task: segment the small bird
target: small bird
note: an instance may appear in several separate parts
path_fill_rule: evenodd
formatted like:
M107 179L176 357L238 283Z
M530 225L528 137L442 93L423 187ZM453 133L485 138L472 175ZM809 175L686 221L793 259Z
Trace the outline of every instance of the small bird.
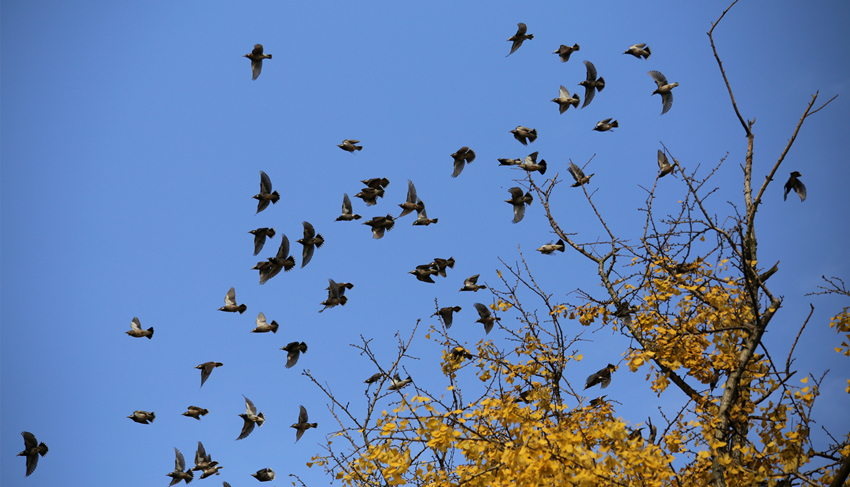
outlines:
M455 178L461 174L466 164L473 162L476 156L475 151L466 147L462 147L450 156L454 159L454 170L451 177Z
M587 378L586 384L584 389L587 389L601 383L601 389L607 388L611 381L611 372L617 368L613 365L609 363L606 368L604 368L593 374Z
M264 468L251 475L261 482L270 481L275 479L275 474L273 470L269 468Z
M149 339L151 339L154 333L154 328L152 327L146 330L142 329L139 319L135 316L131 322L131 330L124 332L132 337L146 337Z
M342 207L342 214L335 221L346 221L357 220L361 218L361 215L357 214L353 214L353 208L351 202L347 193L344 193L344 197Z
M266 318L263 312L260 312L257 317L256 322L255 320L256 325L255 329L251 330L251 333L266 333L270 331L276 334L280 324L273 320L270 325L267 323Z
M468 359L468 360L473 358L473 356L468 350L461 346L456 346L451 352L451 356L452 360L458 360L462 358Z
M523 195L522 189L518 187L514 187L509 190L511 198L504 201L513 205L514 214L513 223L517 223L523 219L525 212L525 206L531 204L533 200L531 193L527 192Z
M525 146L530 142L534 142L537 137L537 133L536 129L531 129L527 127L517 126L515 129L510 131L510 133L514 134L514 138Z
M254 426L261 427L265 420L264 415L261 411L258 415L257 410L251 400L244 396L246 407L246 412L238 415L245 421L239 437L235 440L240 440L245 438L250 435L254 428Z
M383 188L379 187L374 188L368 187L363 189L358 193L354 196L360 198L365 202L367 206L374 206L377 202L377 198L379 197L383 198L385 192Z
M277 253L274 257L267 257L268 262L261 262L254 266L253 269L259 269L260 285L264 284L270 279L276 276L282 269L286 272L290 271L295 265L295 259L290 255L290 244L287 236L283 234L281 239L281 243Z
M133 414L127 417L135 422L142 424L149 424L154 422L155 418L155 413L139 410L135 410Z
M605 395L592 399L589 403L590 406L593 407L601 404L605 402L605 397L606 399L607 395Z
M618 318L622 320L623 324L627 326L632 326L632 319L631 314L637 312L638 308L634 306L630 306L625 302L621 302L618 307L614 312L613 315Z
M552 254L555 250L562 252L565 250L565 245L562 239L559 239L557 243L553 244L551 243L547 243L536 250L540 251L542 254L547 255Z
M216 464L219 462L212 462L212 464L203 470L203 473L199 479L203 479L213 475L219 475L218 469L219 470L224 467Z
M421 210L417 210L417 219L413 223L413 225L422 226L427 226L434 222L434 224L438 223L438 218L429 219L427 215L424 202L418 199L418 203L422 206Z
M295 341L290 343L280 349L287 351L287 359L286 368L291 368L297 363L301 353L302 352L306 353L308 348L306 342L299 342Z
M614 128L618 128L619 126L617 119L612 121L612 117L598 122L592 130L603 132L608 131Z
M300 406L300 410L298 418L298 422L290 426L297 430L296 437L296 443L302 436L307 429L317 427L317 423L308 423L308 414L306 408L305 410L304 405Z
M517 24L518 28L516 34L510 37L508 40L513 42L510 53L506 57L514 53L522 44L525 40L529 39L533 39L534 35L532 34L526 34L527 30L527 25L521 22Z
M488 288L484 285L477 285L477 281L480 275L480 274L469 277L465 280L463 287L458 291L471 291L476 292L480 289L484 289Z
M671 90L679 85L677 82L669 84L665 76L658 71L653 70L646 73L653 78L657 85L657 89L651 95L659 94L661 95L663 108L661 115L665 114L671 108L673 101L672 93Z
M209 377L214 368L218 367L223 366L223 363L215 362L211 361L199 365L194 368L201 370L201 388Z
M241 315L248 308L244 303L240 305L236 305L235 288L232 286L225 296L225 306L219 308L220 311L231 312L239 312Z
M453 268L455 261L451 256L449 259L435 258L430 265L436 269L437 269L439 275L443 277L447 277L446 268Z
M382 372L379 372L374 374L364 381L364 383L371 385L372 383L376 382L381 379L384 375Z
M560 45L559 49L558 49L552 53L560 55L561 62L567 62L569 59L571 54L576 51L580 51L580 46L576 43L571 47L564 45Z
M597 80L597 71L594 65L589 61L585 60L584 63L586 67L587 75L586 80L578 84L585 87L585 101L581 108L583 108L589 105L593 99L596 91L603 91L605 84L604 78L600 77Z
M397 371L391 379L391 384L388 388L389 391L399 390L411 383L412 379L408 376L406 379L402 380Z
M559 91L559 97L551 100L553 102L558 103L560 115L569 109L570 106L574 106L577 110L580 102L580 99L577 93L571 96L568 90L561 84Z
M474 306L478 312L480 319L475 321L484 324L485 333L488 334L492 329L496 321L500 321L500 318L493 316L490 309L482 303L475 303Z
M501 166L502 165L510 166L514 165L519 165L523 163L522 159L497 158Z
M631 431L631 432L628 437L629 440L633 440L640 437L642 438L641 433L641 432L644 428L645 427L641 427L639 428Z
M644 43L631 45L628 50L622 54L630 54L639 59L642 57L647 60L650 57L651 53L650 47Z
M201 442L199 441L195 456L195 465L190 471L203 471L213 465L219 463L211 461L211 456L207 454Z
M451 327L453 319L453 313L462 311L460 306L455 306L453 307L446 307L440 308L438 312L437 312L430 316L439 316L443 321L447 329Z
M662 150L658 150L657 155L658 153L659 178L663 177L670 173L674 170L674 165L670 164L666 155Z
M409 274L412 274L416 276L417 280L428 283L435 283L431 278L432 275L437 275L439 270L432 268L429 263L428 265L421 265L417 266L415 270L409 272Z
M260 171L261 178L260 193L251 197L258 200L257 214L267 208L270 202L276 204L280 197L279 193L276 191L272 192L272 184L268 175L264 172Z
M271 238L275 237L275 229L273 228L262 227L248 232L254 235L254 256L258 255L262 249L266 241L266 237Z
M585 176L582 169L573 163L571 161L568 169L570 173L573 177L575 179L575 183L570 186L573 187L578 187L589 182L591 178L596 174L594 173L589 176Z
M31 475L37 467L39 455L43 457L48 453L48 448L45 443L42 442L39 444L35 436L29 432L25 431L20 434L23 436L25 444L25 449L16 456L26 456L26 476Z
M394 225L394 218L388 213L386 217L378 216L375 217L362 224L372 226L373 239L381 239L384 235L385 231L391 231Z
M359 140L345 139L342 143L337 145L342 149L349 152L353 154L355 150L360 151L364 147L355 145L360 142Z
M800 198L801 202L805 201L807 195L805 185L797 178L801 177L801 173L794 171L790 173L790 176L784 187L784 200L788 201L787 200L787 196L792 189Z
M252 80L256 80L261 73L263 61L265 59L272 59L272 54L263 54L263 48L262 44L255 44L254 48L251 53L242 56L251 59L251 66L253 75Z
M408 180L408 189L406 201L398 206L404 211L396 218L400 218L416 210L418 212L424 209L424 204L418 199L415 187L412 181Z
M321 248L324 242L324 238L321 234L317 234L313 226L308 221L303 221L303 238L296 241L303 245L302 258L302 268L307 265L310 261L316 248Z
M539 164L536 161L538 152L534 152L526 157L519 167L529 172L538 171L541 175L545 174L547 168L547 164L545 160L541 160Z
M319 311L320 314L325 310L340 305L344 306L347 302L348 298L344 296L345 288L340 286L331 279L329 279L328 296L327 300L320 303L326 307Z
M372 178L365 180L361 180L361 182L370 188L377 189L384 189L388 187L391 182L386 178Z
M189 483L193 480L194 475L192 471L185 471L185 461L183 455L178 449L174 448L176 457L175 462L175 470L166 476L172 477L172 482L168 485L172 486L179 483L183 479L187 485Z
M208 409L195 406L189 406L187 411L181 414L188 417L196 418L196 420L200 420L200 417L205 415L209 413Z

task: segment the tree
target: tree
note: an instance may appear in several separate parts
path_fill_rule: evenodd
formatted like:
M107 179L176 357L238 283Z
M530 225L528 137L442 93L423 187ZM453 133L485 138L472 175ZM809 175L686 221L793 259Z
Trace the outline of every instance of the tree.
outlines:
M327 386L305 372L331 401L330 408L341 428L327 443L327 453L313 460L348 485L663 485L792 485L796 480L811 485L843 485L850 467L850 444L846 439L816 446L811 439L812 411L823 377L801 377L802 386L792 385L791 379L803 375L792 369L795 345L809 320L803 321L783 363L761 340L782 305L782 298L773 294L766 281L779 269L759 264L756 219L764 195L805 121L832 100L814 109L819 94L813 94L787 144L760 186L754 184L754 121L741 116L714 41L714 30L734 3L712 25L708 35L734 111L748 141L743 170L743 211L734 206L729 215L712 215L705 204L712 177L724 160L704 174L688 169L665 147L685 194L678 214L659 216L653 210L656 185L647 190L644 231L639 238L623 239L610 229L585 185L579 185L606 238L584 245L559 225L549 205L560 182L557 175L539 184L529 173L524 183L542 205L554 234L596 271L601 291L580 291L574 301L561 302L538 286L523 257L514 265L503 262L502 288L492 290L498 299L492 311L514 310L523 325L517 329L504 328L513 347L503 351L491 341L481 341L473 353L451 339L443 319L425 335L445 348L441 364L448 395L414 387L409 395L398 372L421 323L399 342L398 357L389 367L381 364L365 338L356 346L381 370L362 415ZM638 429L629 429L605 395L590 400L565 372L583 358L578 348L586 329L611 327L630 339L632 345L623 352L630 372L648 371L649 386L658 394L685 397L685 407L662 411L662 419ZM484 386L461 384L456 372L473 367ZM839 332L848 332L846 307L832 322ZM841 281L833 278L823 291L848 295ZM387 396L396 399L393 411L378 413L378 403ZM564 326L576 318L584 327ZM342 450L336 445L337 437L344 439ZM535 296L533 306L524 293Z

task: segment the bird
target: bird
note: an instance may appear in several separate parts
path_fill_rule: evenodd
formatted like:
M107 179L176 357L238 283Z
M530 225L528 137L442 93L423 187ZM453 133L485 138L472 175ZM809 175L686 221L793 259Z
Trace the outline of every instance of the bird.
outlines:
M303 221L303 238L296 241L303 245L302 256L302 268L307 265L310 261L316 248L321 248L324 242L324 238L321 234L317 234L313 226L308 221Z
M613 314L616 317L622 320L624 325L628 326L632 326L632 321L631 314L637 312L638 308L635 306L630 306L625 302L621 302L616 309Z
M261 411L258 415L257 410L251 400L244 396L246 408L246 412L239 415L244 421L243 427L239 436L236 440L240 440L245 438L250 435L254 428L254 426L261 427L265 420L264 415Z
M468 350L461 346L458 346L451 350L451 356L452 360L459 360L460 358L471 359L474 357Z
M189 417L195 418L196 420L200 420L200 417L205 415L209 413L209 410L207 409L195 406L189 406L186 412L182 413L182 415Z
M286 368L290 368L294 366L298 361L301 352L307 353L306 352L308 348L306 342L300 342L292 342L281 348L281 350L287 351L287 359Z
M203 479L213 475L219 475L218 469L219 470L224 467L216 464L219 462L212 462L212 464L203 470L203 473L199 479Z
M473 162L476 156L475 151L466 147L462 147L450 156L454 159L454 170L452 174L452 178L456 178L463 170L466 164Z
M353 210L351 202L347 193L344 193L344 197L342 207L342 214L334 221L346 221L357 220L361 218L361 215L357 214L353 214Z
M136 410L129 416L127 418L131 419L135 422L142 424L149 424L154 422L155 418L155 413L140 410Z
M192 471L185 471L185 461L181 452L176 448L174 448L175 452L175 470L166 476L172 477L172 482L168 485L172 486L178 483L183 479L187 485L189 483L193 480L194 475Z
M614 128L618 128L619 126L617 119L612 121L612 117L598 122L592 130L603 132L608 131Z
M267 258L268 262L260 262L252 268L259 270L260 284L264 284L270 279L276 276L283 269L286 273L295 266L295 259L290 254L290 244L287 236L283 234L281 239L281 243L277 253L274 257Z
M391 384L387 389L391 391L399 390L411 383L412 381L411 377L408 376L406 379L402 380L397 371L391 379Z
M270 178L264 171L260 171L261 178L260 189L260 193L251 197L258 200L257 214L267 208L270 202L276 204L280 197L279 193L276 191L272 192L272 184Z
M385 232L392 230L394 223L394 218L388 213L386 217L380 216L375 217L362 224L372 226L373 239L379 239L383 237Z
M576 165L570 161L569 172L575 180L575 183L570 186L573 187L578 187L589 182L591 178L596 174L594 173L589 176L584 176L583 170Z
M671 107L673 102L672 89L678 86L679 82L669 84L665 76L658 71L653 70L646 73L653 78L657 85L657 89L651 95L659 94L661 95L663 108L661 115L665 114Z
M567 62L569 59L571 54L576 51L580 51L580 47L576 42L572 47L564 45L560 45L558 49L553 52L555 54L559 54L561 62Z
M544 245L537 249L539 251L543 254L546 255L552 254L555 250L562 252L565 250L565 245L562 239L559 239L557 243L554 244L550 243Z
M361 198L367 206L374 206L377 202L377 198L379 197L383 198L385 192L383 188L379 187L374 188L372 187L363 188L359 193L355 194L355 197Z
M262 249L266 241L266 237L271 238L275 237L275 229L273 228L262 227L248 232L254 235L254 256L258 255Z
M308 415L307 411L303 405L301 405L297 423L290 426L296 430L296 443L303 435L306 430L310 428L316 428L318 423L308 423Z
M641 433L641 432L644 428L645 427L641 427L639 428L631 431L631 432L628 437L629 440L633 440L640 437L642 438Z
M526 157L523 162L519 166L520 168L530 172L538 171L541 175L545 174L547 168L547 164L545 160L541 160L540 163L536 163L538 152L534 152Z
M642 57L645 59L649 58L651 54L651 49L644 43L631 45L623 54L630 54L639 59Z
M211 461L211 456L207 454L200 440L195 455L195 465L190 471L203 471L212 465L219 463Z
M26 456L26 476L31 475L37 467L39 456L44 457L48 452L48 448L46 444L42 442L39 444L35 436L29 432L25 431L21 433L25 443L25 449L16 456Z
M463 287L458 291L471 291L476 292L480 289L484 289L488 288L484 285L477 285L477 281L480 275L480 274L469 277L465 280Z
M433 283L435 282L431 279L431 275L437 275L439 270L432 268L430 264L426 265L421 265L417 266L415 270L409 272L409 274L412 274L416 276L417 280L428 283Z
M593 399L588 403L591 407L599 405L605 402L605 397L606 399L607 395L604 395Z
M514 187L509 190L511 198L504 201L513 205L514 214L513 223L517 223L523 219L525 212L525 206L531 204L533 200L532 196L529 191L523 195L522 189L518 187Z
M240 305L236 305L235 288L232 286L225 296L225 306L219 308L220 311L231 312L239 312L241 315L248 308L244 303Z
M527 25L521 22L517 24L518 28L516 34L510 37L508 40L513 42L510 53L506 57L514 53L522 44L525 40L529 39L533 39L534 35L532 34L526 34L527 30Z
M270 481L275 479L275 475L274 471L270 468L264 468L251 475L261 482Z
M443 277L447 277L446 268L453 268L455 261L451 256L449 259L435 258L430 265L436 269L437 269L439 275Z
M600 77L597 80L597 71L594 65L589 61L585 60L584 63L586 67L587 75L586 80L578 84L585 87L585 101L581 108L583 108L589 105L593 99L596 91L603 91L605 84L604 78Z
M659 173L658 177L660 178L670 173L674 170L674 165L670 164L666 155L660 148L657 152L658 158Z
M514 134L514 138L525 146L530 142L534 142L537 137L537 133L536 129L531 129L527 127L517 126L515 129L510 131L510 133Z
M800 198L801 202L805 201L807 193L804 185L798 178L802 176L799 172L795 171L790 173L790 176L784 187L784 200L787 201L787 196L792 189Z
M389 179L385 178L372 178L370 179L360 181L369 188L378 189L384 189L388 187L390 183Z
M355 150L360 151L364 147L355 145L360 142L359 140L345 139L342 143L337 145L342 149L349 152L353 154Z
M523 160L521 159L497 158L501 166L502 165L510 166L514 165L518 165L522 164Z
M243 56L249 58L251 61L251 66L253 75L252 80L256 80L261 73L263 61L265 59L272 59L272 54L263 54L263 48L262 44L255 44L252 52Z
M488 334L492 329L496 321L500 321L500 318L493 316L490 309L482 303L475 303L474 306L478 312L480 319L475 321L484 324L485 333Z
M451 328L452 323L453 319L453 313L462 311L460 306L455 306L453 307L445 307L441 308L431 316L438 316L442 319L444 324L445 324L446 328Z
M559 113L563 114L564 112L568 110L570 106L574 106L577 110L580 102L580 99L577 93L571 96L568 90L562 85L560 85L559 93L559 97L551 100L553 102L558 103L559 107Z
M338 305L344 306L347 302L347 298L344 294L346 288L339 285L331 279L329 279L328 294L327 300L320 303L326 307L319 311L320 313L329 308L332 308Z
M417 210L417 218L412 225L423 226L427 226L434 222L434 224L438 223L438 218L429 219L426 212L425 205L423 201L419 200L419 204L423 207L419 210Z
M412 181L408 180L408 189L406 201L398 206L404 211L396 218L400 218L416 210L418 212L425 208L423 203L418 199L415 187Z
M146 330L142 329L139 319L135 316L131 322L131 330L124 332L132 337L139 337L137 338L146 337L150 340L154 333L154 328L152 327Z
M611 372L617 368L615 366L609 363L607 367L602 369L588 377L584 389L587 389L601 383L601 388L603 389L607 388L611 381Z
M364 383L371 385L372 383L376 382L381 379L384 375L385 374L381 372L377 372L364 381Z
M270 325L267 323L266 318L263 312L260 312L257 317L256 321L256 325L255 329L251 330L251 333L266 333L270 331L276 334L280 324L273 320Z
M199 365L194 368L201 370L201 388L209 377L214 368L218 367L223 366L223 363L215 362L211 361Z

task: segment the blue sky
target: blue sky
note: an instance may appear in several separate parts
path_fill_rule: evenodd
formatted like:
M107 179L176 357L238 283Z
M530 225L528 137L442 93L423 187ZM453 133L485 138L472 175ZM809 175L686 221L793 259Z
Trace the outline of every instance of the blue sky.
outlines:
M145 3L5 1L2 5L0 229L2 288L0 363L0 483L7 485L167 485L176 446L190 462L198 440L225 468L210 484L248 485L259 468L272 467L283 486L294 473L310 485L330 481L320 469L304 466L335 426L324 396L299 371L307 368L345 402L364 403L362 382L375 368L350 345L368 338L386 367L395 357L398 331L403 337L422 319L410 360L402 363L418 385L438 394L446 385L439 368L440 348L423 337L435 304L463 306L450 334L471 347L484 336L472 303L494 301L489 293L457 293L465 277L481 273L481 282L498 287L496 270L519 259L518 245L541 286L561 299L578 287L598 294L593 265L572 252L544 257L533 250L553 238L538 203L514 226L507 191L524 175L495 161L538 153L563 180L570 159L594 172L595 201L617 235L637 239L645 219L640 209L656 174L655 154L661 140L687 169L705 171L729 154L712 183L720 189L707 201L713 213L743 207L741 169L747 141L729 103L706 33L728 3L712 1L660 7L630 3L492 2L482 4L386 2ZM847 111L850 65L845 61L847 2L743 2L733 8L716 31L716 41L743 116L754 119L757 184L777 159L812 94L820 90L819 104L840 93L839 99L807 121L766 196L757 221L761 262L782 261L770 289L786 298L764 341L783 358L812 303L815 313L798 345L794 369L817 376L830 369L814 417L838 436L847 433L846 359L831 350L840 341L827 322L848 300L813 295L823 275L849 278L846 184L850 176ZM261 287L252 266L278 249L278 235L254 258L249 230L269 226L288 236L300 267L301 222L307 220L327 239L308 265L277 276ZM380 241L361 222L336 222L344 191L364 218L398 212L410 178L437 225L415 228L407 215ZM681 399L674 392L657 399L638 374L621 367L606 393L621 404L620 415L634 424ZM604 234L581 194L562 184L552 202L560 225L586 243ZM585 334L584 359L569 371L576 384L609 362L618 363L629 342L606 331ZM560 115L554 102L561 84L583 97L584 59L592 61L608 84L589 107ZM417 265L451 255L458 262L447 278L425 285L407 273ZM23 429L49 445L50 451L29 479L21 457ZM328 278L355 283L347 305L318 314ZM266 414L267 424L237 443L245 394ZM665 177L657 194L656 211L675 212L686 191L680 181ZM352 196L373 176L391 179L385 198L372 208ZM672 109L664 116L648 69L679 83ZM268 173L282 201L255 216L260 169ZM809 199L782 201L782 186L792 170L801 171ZM257 42L273 55L256 82L244 57ZM454 180L450 154L464 145L476 150L477 158ZM294 444L298 406L303 404L320 426ZM297 339L310 347L295 368L287 370L282 346ZM249 309L241 316L217 311L231 286ZM282 325L277 334L249 334L259 310ZM524 22L535 37L506 59L517 22ZM508 132L518 125L538 128L539 140L524 148ZM133 316L156 330L153 340L126 337ZM649 43L653 54L646 62L621 53L634 43ZM195 364L223 361L202 389ZM139 425L125 418L137 409L157 412L154 425ZM616 117L621 127L611 133L591 132L596 121ZM582 47L565 65L551 51L575 43ZM345 138L360 139L365 149L352 155L335 147ZM193 404L212 411L200 422L179 415ZM501 325L518 328L515 314L506 312ZM509 346L498 327L488 337Z

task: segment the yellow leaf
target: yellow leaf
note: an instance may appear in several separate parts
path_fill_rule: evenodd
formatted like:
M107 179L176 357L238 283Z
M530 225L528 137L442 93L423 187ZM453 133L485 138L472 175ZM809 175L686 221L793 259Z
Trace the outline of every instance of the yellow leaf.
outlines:
M808 381L808 377L804 377L800 382L805 383L809 382Z

